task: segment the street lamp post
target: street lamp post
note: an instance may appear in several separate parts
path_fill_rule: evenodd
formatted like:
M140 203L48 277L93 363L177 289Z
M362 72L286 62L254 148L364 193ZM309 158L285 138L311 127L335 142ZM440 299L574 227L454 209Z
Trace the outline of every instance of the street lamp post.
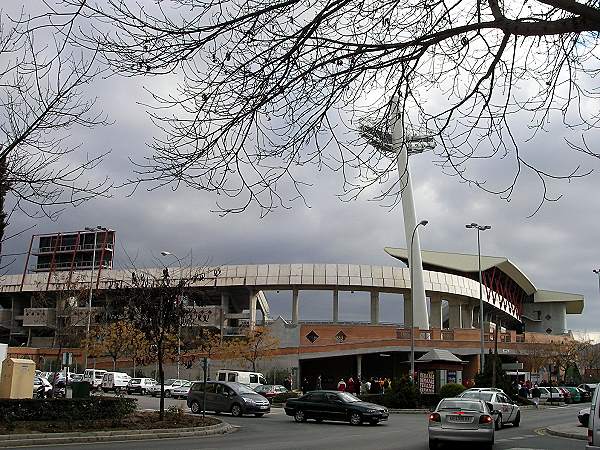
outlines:
M90 284L89 294L88 299L88 310L86 332L86 336L87 344L89 347L89 341L91 325L92 304L93 292L93 284L95 267L96 261L96 257L97 235L98 231L108 231L107 228L99 225L95 227L85 227L86 231L94 232L94 239L92 261ZM86 347L85 360L85 368L87 368L88 358L88 352Z
M480 315L479 319L480 323L480 373L483 373L484 369L485 354L484 349L484 310L483 306L482 283L481 258L480 236L480 232L491 229L491 225L480 225L476 223L466 224L466 228L471 229L476 229L477 231L478 266L479 286L479 299Z
M593 269L593 271L598 277L599 291L599 295L600 293L600 269Z
M180 320L181 322L181 317L179 317L178 330L177 335L178 333L177 363L177 378L180 379L180 371L181 349L181 344L180 331L181 325ZM178 262L180 271L180 278L182 270L181 260L178 256L171 252L164 250L160 252L161 256L165 257L170 256L174 257ZM180 296L180 301L183 301L182 296Z
M429 222L426 220L421 220L414 228L411 236L409 256L410 254L411 256L409 263L410 280L411 290L411 310L411 318L410 325L411 329L410 333L411 345L410 359L411 367L411 371L410 376L414 383L415 366L414 343L415 345L414 330L414 304L415 300L413 294L413 289L414 285L413 280L413 260L412 256L413 254L412 250L414 238L418 227L421 226L426 226Z

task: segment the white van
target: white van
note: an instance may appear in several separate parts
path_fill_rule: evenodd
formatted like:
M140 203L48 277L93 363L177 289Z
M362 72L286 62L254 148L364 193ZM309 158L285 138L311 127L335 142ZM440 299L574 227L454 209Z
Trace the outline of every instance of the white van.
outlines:
M102 382L102 391L107 392L112 390L115 391L126 390L128 384L131 378L128 374L120 372L106 372L103 377Z
M586 450L600 450L600 389L596 388L593 395L592 402L589 419L588 430L588 445L586 446Z
M265 379L262 373L244 371L224 370L219 370L217 374L217 381L232 382L237 382L248 386L252 389L260 385L267 384Z
M104 374L108 372L105 370L89 369L85 369L83 377L83 381L88 383L92 389L99 389L101 386Z

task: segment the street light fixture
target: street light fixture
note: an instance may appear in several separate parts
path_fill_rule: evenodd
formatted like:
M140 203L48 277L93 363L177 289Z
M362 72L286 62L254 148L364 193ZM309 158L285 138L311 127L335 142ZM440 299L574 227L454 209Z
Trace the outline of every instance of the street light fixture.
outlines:
M180 333L181 325L180 321L181 317L180 316L178 326L178 332L177 365L177 378L180 379L180 371L181 349L181 342ZM181 275L182 267L181 263L181 259L175 254L169 251L164 250L160 252L161 256L166 257L171 256L175 258L178 262L180 271L180 277ZM180 296L180 301L183 301L181 294Z
M86 339L89 346L89 340L91 323L93 288L94 273L95 269L96 259L97 233L99 231L103 231L107 232L108 229L100 225L95 226L97 227L84 227L85 231L94 232L94 239L92 259L91 275L90 282L90 286L88 300L88 312L86 332ZM88 358L88 352L86 348L85 361L85 368L87 368Z
M414 238L418 227L421 226L426 226L429 222L426 220L421 220L414 228L412 234L410 244L410 249L409 253L410 257L409 262L410 282L411 292L411 310L411 318L410 325L411 329L410 333L411 345L410 359L411 367L411 371L410 376L412 381L414 382L415 367L415 362L414 347L415 343L414 332L414 302L413 289L414 285L413 280L413 267L414 265L412 259L413 253L412 251Z
M480 234L481 231L485 231L491 229L491 225L480 225L476 223L466 224L466 228L471 229L476 229L477 231L478 266L479 284L479 297L480 315L479 319L480 325L480 373L483 373L484 369L485 354L484 349L484 312L483 305L482 282L481 259Z
M600 269L593 269L593 272L598 276L599 290L599 294L600 292Z

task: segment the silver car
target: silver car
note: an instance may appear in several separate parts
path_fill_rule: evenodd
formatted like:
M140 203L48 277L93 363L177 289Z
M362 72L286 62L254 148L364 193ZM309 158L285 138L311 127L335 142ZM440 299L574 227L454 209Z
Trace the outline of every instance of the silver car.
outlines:
M494 435L495 431L493 413L490 409L490 405L483 401L475 399L457 398L447 398L441 400L434 411L429 416L428 432L429 436L429 450L437 449L439 443L448 442L478 442L482 444L478 448L492 449L494 442Z
M482 401L491 403L494 411L495 424L496 430L501 429L505 424L509 423L516 427L520 426L521 415L519 406L513 401L500 389L488 388L473 388L465 391L459 395L460 398L469 399L477 399Z

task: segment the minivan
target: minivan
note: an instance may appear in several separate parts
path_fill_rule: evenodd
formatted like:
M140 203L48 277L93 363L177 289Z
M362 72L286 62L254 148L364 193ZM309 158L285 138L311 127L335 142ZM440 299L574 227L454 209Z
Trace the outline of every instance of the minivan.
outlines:
M112 390L117 391L125 390L131 378L128 374L120 372L106 372L103 377L102 382L102 391L107 392Z
M149 378L131 378L128 384L126 389L128 394L130 395L134 393L138 393L145 396L148 392L148 390L151 386L155 386L157 383L155 379Z
M588 427L588 445L586 446L586 450L600 450L600 390L595 388L590 412Z
M108 372L105 370L89 369L85 369L83 377L83 381L88 383L91 389L99 389L101 386L104 374Z
M253 372L245 371L223 370L219 370L217 373L217 381L226 382L234 382L243 384L248 386L253 389L261 385L267 384L266 380L262 373Z
M187 405L191 409L192 413L197 414L203 411L204 396L206 395L206 410L218 413L225 412L230 412L235 418L246 414L253 414L257 417L261 417L265 414L270 412L270 404L268 400L261 395L255 392L244 384L233 382L207 382L205 387L204 382L197 381L192 383L187 398Z

